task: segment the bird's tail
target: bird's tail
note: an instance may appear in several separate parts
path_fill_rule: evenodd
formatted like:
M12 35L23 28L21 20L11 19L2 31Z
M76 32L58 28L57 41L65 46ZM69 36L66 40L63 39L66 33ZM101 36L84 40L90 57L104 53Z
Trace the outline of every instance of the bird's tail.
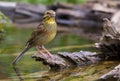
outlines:
M24 53L30 49L32 47L28 45L29 46L26 46L19 56L15 58L15 59L12 64L15 65L16 65L16 64L24 54Z

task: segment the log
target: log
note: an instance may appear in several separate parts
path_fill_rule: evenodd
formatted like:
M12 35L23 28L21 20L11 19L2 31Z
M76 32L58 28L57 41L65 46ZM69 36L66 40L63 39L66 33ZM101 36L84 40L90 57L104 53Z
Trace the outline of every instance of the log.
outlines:
M114 24L117 31L120 32L120 22L119 24L120 18L120 11L119 11L114 14L113 15L111 19L111 22Z
M52 9L56 11L56 10L60 8L61 9L78 9L79 11L80 5L75 6L71 4L61 3L63 2L58 2L56 3L55 3L51 5L48 6L49 9Z
M43 5L36 5L28 4L18 3L16 7L15 8L15 12L17 13L15 17L16 20L13 21L16 23L23 23L23 24L27 22L30 22L28 23L33 22L37 22L41 20L43 14L47 9L47 7Z
M56 13L57 11L57 18L60 19L58 18L62 19L60 18L66 19L64 18L69 19L67 18L71 19L75 19L73 18L78 19L83 19L87 18L86 15L87 11L82 9L76 10L67 9L63 9L59 8L60 9L57 9Z
M107 59L110 58L111 60L115 58L119 60L120 60L120 56L119 52L120 48L119 49L120 43L120 33L119 32L114 25L115 24L112 24L106 17L104 20L105 24L104 22L103 33L103 34L101 39L99 43L96 43L96 47L103 53L106 55Z
M105 24L104 22L103 33L103 34L101 39L99 43L96 43L96 46L101 52L102 53L104 54L106 58L104 59L107 60L120 60L120 52L119 54L120 47L119 49L120 45L120 32L118 28L116 28L116 26L119 27L113 23L106 18L104 20ZM100 79L96 80L99 81L104 81L102 80L107 81L119 81L120 79L120 65L119 65L114 68L114 69L107 73L101 76Z
M114 8L110 8L101 4L98 3L94 4L94 5L92 9L95 11L99 11L105 13L103 12L110 13L114 13L118 11L118 9Z
M109 7L120 8L120 1L118 0L113 0L115 1L111 0L89 0L88 3L93 3L91 4L96 3L94 4L99 3Z
M23 24L26 23L37 22L41 20L43 14L47 9L47 7L43 5L35 5L22 3L8 2L0 2L0 11L1 11L7 16L15 23L20 23L18 24L23 23Z
M56 54L54 54L52 58L47 58L47 59L42 57L40 54L35 54L31 57L34 58L35 58L36 61L41 61L43 64L48 65L50 66L51 70L57 70L64 69L70 67L68 68L72 67L76 67L79 66L93 63L97 63L101 60L103 60L99 58L97 54L97 57L95 52L83 51L79 51L81 52L75 52L71 53L67 52L59 52Z
M0 0L0 11L4 14L11 20L13 20L13 19L15 15L15 11L16 3L14 2L1 2Z
M120 79L120 65L117 66L112 70L109 72L105 74L100 77L99 81L101 80L101 81L105 80L103 81L119 81Z

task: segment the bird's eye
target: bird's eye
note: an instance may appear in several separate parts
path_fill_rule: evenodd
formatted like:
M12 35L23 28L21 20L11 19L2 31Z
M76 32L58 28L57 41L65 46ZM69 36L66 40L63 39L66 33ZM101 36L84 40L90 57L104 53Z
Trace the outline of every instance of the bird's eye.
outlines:
M45 13L48 14L49 14L49 12Z

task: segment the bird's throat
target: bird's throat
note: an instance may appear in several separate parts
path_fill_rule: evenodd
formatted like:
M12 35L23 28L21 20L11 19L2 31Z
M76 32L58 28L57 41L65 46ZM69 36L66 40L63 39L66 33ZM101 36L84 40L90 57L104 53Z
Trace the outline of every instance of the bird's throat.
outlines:
M51 24L54 24L55 22L55 18L53 17L45 17L44 20L44 22Z
M50 24L54 24L55 23L55 19L54 18L50 18L46 21Z

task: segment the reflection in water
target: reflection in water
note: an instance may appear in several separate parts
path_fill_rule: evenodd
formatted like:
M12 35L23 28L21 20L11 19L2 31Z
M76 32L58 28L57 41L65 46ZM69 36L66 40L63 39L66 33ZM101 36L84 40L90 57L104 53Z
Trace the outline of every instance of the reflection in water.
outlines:
M102 75L110 71L115 65L119 63L120 62L114 62L110 61L108 62L103 62L96 64L89 65L78 67L69 68L58 71L55 71L51 70L53 71L49 70L48 72L41 73L43 72L38 72L30 74L23 76L21 74L19 68L15 67L13 67L16 73L20 80L21 81L25 80L26 81L31 81L29 80L34 81L75 81L73 80L77 81L75 80L80 81L88 81L89 78L89 81L92 81L97 79ZM35 80L30 80L33 79Z
M54 71L50 71L48 72L43 76L37 79L36 81L59 81L63 80L68 77L73 75L78 74L80 75L80 73L79 73L81 69L82 68L68 68L70 69L65 69L61 71L56 71L58 72Z
M89 66L87 65L87 66L81 66L81 67L73 67L73 68L68 68L60 71L50 71L46 73L43 76L37 79L36 81L63 81L63 80L66 80L67 81L66 79L70 77L72 77L73 80L75 76L77 78L77 77L83 77L87 75L92 75L95 72L95 68L93 68L94 65L91 65ZM91 72L88 70L88 72L87 72L88 74L85 74L83 71L86 71L87 69L90 69L90 68L94 71ZM72 81L71 79L70 81ZM77 80L77 79L76 79ZM68 81L69 81L69 80ZM79 81L79 80L78 81Z
M18 67L14 66L13 65L13 69L20 80L20 81L24 81L23 77L22 76Z
M39 77L37 77L37 79L33 81L59 81L64 79L70 76L75 75L73 76L78 75L80 75L81 70L83 70L87 68L88 67L84 68L86 67L82 68L78 67L75 68L74 66L73 68L69 68L61 70L57 71L59 70L55 71L51 70L53 71L49 70L48 72L44 72L41 77L38 76L38 75L42 74L40 73L42 72L39 72L32 76L37 76ZM30 76L23 76L22 73L21 73L19 68L18 67L14 67L13 65L13 68L16 74L20 81L25 81L23 80L27 81L24 79L27 77L28 78L32 78ZM35 77L33 77L33 78L34 78ZM29 80L28 79L28 81L29 81Z

